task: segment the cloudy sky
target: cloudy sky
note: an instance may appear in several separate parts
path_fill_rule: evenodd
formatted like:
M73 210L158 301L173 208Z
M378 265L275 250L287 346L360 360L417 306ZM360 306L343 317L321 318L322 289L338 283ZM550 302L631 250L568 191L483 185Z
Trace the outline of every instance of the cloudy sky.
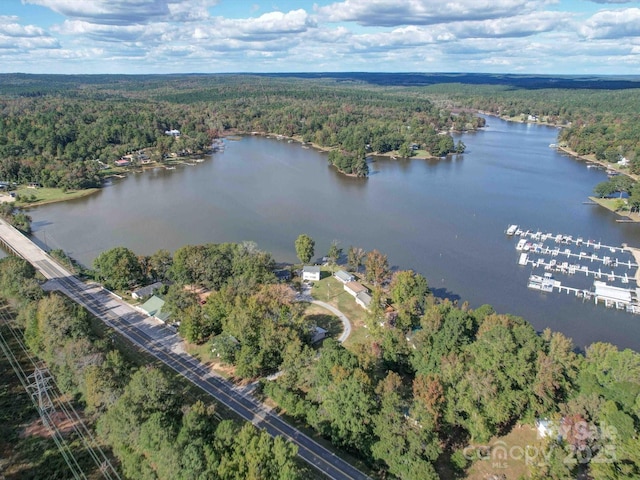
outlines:
M577 74L640 74L640 1L614 0L248 0L0 0L0 72L57 73L293 72L336 71L469 72Z

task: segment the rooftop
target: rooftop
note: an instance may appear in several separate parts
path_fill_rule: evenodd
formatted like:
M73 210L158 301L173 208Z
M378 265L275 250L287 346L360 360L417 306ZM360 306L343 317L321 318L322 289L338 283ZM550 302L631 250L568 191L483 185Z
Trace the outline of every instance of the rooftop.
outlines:
M347 272L343 270L338 270L334 275L339 279L345 282L352 281L354 277L350 274Z
M345 284L345 287L350 289L352 291L357 295L361 292L367 292L367 288L360 284L360 283L353 281L352 281Z

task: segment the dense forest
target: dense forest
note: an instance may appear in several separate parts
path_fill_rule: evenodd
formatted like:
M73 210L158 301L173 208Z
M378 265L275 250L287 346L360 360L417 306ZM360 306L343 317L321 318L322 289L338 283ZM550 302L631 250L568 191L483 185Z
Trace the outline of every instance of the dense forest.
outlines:
M385 153L404 148L407 157L412 151L408 146L414 143L436 157L456 151L448 131L476 129L483 121L468 114L456 115L435 106L425 95L395 89L358 85L345 85L326 80L304 81L288 79L270 79L247 76L90 77L52 78L36 76L2 75L0 79L0 180L7 182L36 182L43 185L77 189L99 185L101 168L126 154L148 148L153 160L160 161L168 154L196 152L208 147L213 139L230 132L260 132L295 137L323 148L340 150L339 161L331 160L340 170L362 176L367 174L363 161L365 153ZM180 131L179 136L165 135L171 130Z
M563 127L559 134L559 143L565 145L580 155L594 155L597 159L615 163L624 157L630 161L630 172L640 174L640 119L637 114L640 109L640 91L637 87L617 90L580 88L576 89L543 88L539 89L514 88L505 86L483 85L442 84L428 87L424 91L432 93L445 105L463 107L480 110L512 119L529 119L530 115L534 120Z

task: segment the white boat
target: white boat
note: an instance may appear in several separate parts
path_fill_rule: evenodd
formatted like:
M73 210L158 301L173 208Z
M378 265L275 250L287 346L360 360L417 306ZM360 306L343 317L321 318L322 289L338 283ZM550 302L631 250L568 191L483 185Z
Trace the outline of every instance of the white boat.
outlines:
M516 246L516 250L518 251L522 251L523 250L525 245L527 242L527 240L525 239L520 239L517 244Z
M550 292L553 290L554 282L550 276L550 274L545 274L545 278L538 275L532 275L529 277L528 288L541 291Z
M519 260L519 265L526 265L528 260L528 254L524 253L521 253Z
M516 230L518 229L518 225L513 224L508 227L506 231L506 234L510 236L515 234Z

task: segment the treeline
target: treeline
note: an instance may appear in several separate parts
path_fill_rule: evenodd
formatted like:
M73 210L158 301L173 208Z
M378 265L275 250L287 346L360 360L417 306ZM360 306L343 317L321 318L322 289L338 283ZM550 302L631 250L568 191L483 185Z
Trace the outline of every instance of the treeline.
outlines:
M600 183L595 186L593 191L595 196L602 198L608 198L615 199L615 211L625 211L636 212L640 211L640 184L629 177L624 175L616 175L606 181Z
M127 99L120 96L106 96L86 93L82 95L56 95L33 98L0 96L0 180L7 182L29 183L35 182L47 187L57 187L71 189L80 189L100 186L101 165L98 160L104 165L111 163L125 154L147 147L154 147L157 161L170 151L201 149L210 144L212 135L207 130L205 119L201 118L197 128L180 109L162 103ZM165 130L175 128L177 124L184 129L184 135L177 139L164 134Z
M468 85L451 83L421 87L381 87L358 82L340 82L330 79L307 79L241 75L159 76L45 77L4 75L0 79L3 89L0 104L0 180L38 183L69 188L83 188L99 185L99 164L93 160L108 163L129 152L149 147L158 162L169 152L197 151L225 132L258 132L300 137L303 141L338 150L337 162L362 175L363 169L354 167L354 158L360 160L360 153L410 152L413 143L436 157L459 151L462 145L454 146L448 132L474 130L484 125L484 120L467 111L451 112L456 107L481 110L507 117L531 116L552 124L564 126L558 140L580 154L594 154L598 159L616 160L624 156L631 161L632 172L640 171L639 149L640 123L636 114L640 105L639 90L537 89L514 88L501 85ZM175 138L163 134L167 129L179 129L183 135Z
M423 94L395 89L339 84L333 81L265 78L248 76L212 76L102 77L104 82L82 76L61 79L58 86L54 76L46 87L35 79L6 75L0 77L0 84L9 86L0 99L0 181L37 182L43 185L70 188L86 188L100 185L100 162L107 164L130 152L151 147L154 160L161 161L169 152L196 151L209 145L213 139L229 131L270 133L301 137L304 141L354 154L370 146L373 152L383 153L416 143L430 151L438 144L440 149L431 153L440 156L455 150L442 151L443 143L430 141L439 133L455 130L474 130L482 121L469 114L452 115L449 111L434 106ZM182 135L175 138L164 134L169 129L179 129Z
M541 121L565 127L559 132L558 141L581 155L594 154L598 160L616 162L625 156L630 162L631 173L640 173L640 119L637 114L640 109L640 90L631 88L618 90L562 89L546 88L533 90L501 86L479 85L445 84L428 87L426 90L435 94L439 104L450 107L454 105L476 109L511 118L523 116L526 120L531 115Z
M18 312L17 320L24 330L25 341L34 354L46 362L62 392L74 398L87 415L96 420L98 437L117 457L121 471L127 478L152 479L218 478L223 479L300 479L303 473L296 460L296 447L279 438L273 439L265 432L259 431L250 424L219 419L214 408L192 398L186 385L179 383L156 367L136 366L127 360L113 345L108 337L97 337L90 326L90 318L85 310L56 293L45 294L36 280L34 268L23 260L12 257L0 260L0 294L14 303Z

